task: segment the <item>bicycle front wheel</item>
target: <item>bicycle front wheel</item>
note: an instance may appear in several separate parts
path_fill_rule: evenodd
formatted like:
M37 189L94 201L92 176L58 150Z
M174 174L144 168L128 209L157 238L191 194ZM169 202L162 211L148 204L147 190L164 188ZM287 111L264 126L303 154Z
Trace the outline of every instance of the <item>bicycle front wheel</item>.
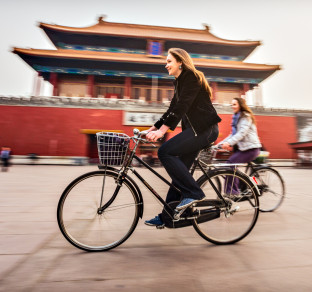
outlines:
M265 212L271 212L275 210L280 206L283 201L285 197L285 187L284 182L280 174L275 170L269 167L262 167L252 172L250 176L256 178L257 184L259 191L260 211Z
M208 173L210 180L204 174L198 181L198 183L205 194L206 199L195 207L202 213L207 212L207 206L211 206L210 202L220 201L218 206L210 208L220 211L220 216L212 220L204 222L200 222L200 217L194 220L193 225L198 234L207 240L215 244L232 244L241 240L249 234L256 224L259 212L258 189L248 176L237 170L227 169L217 169ZM236 187L244 185L244 191L241 191ZM224 199L226 203L222 203L221 195ZM207 204L204 203L206 200Z
M123 182L120 188L116 182L119 172L112 170L96 171L85 174L76 179L66 188L61 197L58 204L57 215L58 224L63 235L70 243L79 248L88 251L105 251L116 247L125 241L133 232L138 222L139 216L139 207L140 201L136 191L127 178Z

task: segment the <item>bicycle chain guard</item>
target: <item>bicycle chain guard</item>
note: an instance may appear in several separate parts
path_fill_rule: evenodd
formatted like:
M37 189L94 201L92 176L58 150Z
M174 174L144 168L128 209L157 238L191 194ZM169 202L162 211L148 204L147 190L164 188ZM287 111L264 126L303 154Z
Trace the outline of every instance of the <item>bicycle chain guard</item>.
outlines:
M168 210L164 208L162 212L162 219L165 225L165 227L170 228L179 228L189 226L193 225L192 224L192 220L186 220L185 218L191 215L191 209L189 208L187 208L181 216L181 219L178 221L173 221L174 216L175 212L170 209ZM180 202L178 201L173 201L167 204L173 209L174 211L176 207Z
M193 219L186 219L187 217L191 217L198 216L197 221L197 223L200 223L215 219L220 217L220 209L204 214L200 215L198 214L200 213L192 214L192 210L190 207L185 210L181 216L179 221L177 221L173 219L174 217L175 211L173 211L180 202L178 201L174 201L167 204L173 209L171 210L167 210L163 209L161 216L166 228L180 228L189 226L193 225Z

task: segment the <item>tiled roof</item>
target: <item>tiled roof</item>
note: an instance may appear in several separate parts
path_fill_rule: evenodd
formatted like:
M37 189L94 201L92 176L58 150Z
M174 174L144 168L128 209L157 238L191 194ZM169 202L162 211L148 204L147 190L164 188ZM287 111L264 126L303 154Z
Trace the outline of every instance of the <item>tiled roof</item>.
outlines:
M104 52L88 51L66 50L62 49L54 50L26 49L20 48L13 48L13 52L19 55L27 55L39 57L62 58L76 59L83 60L90 60L107 61L116 62L139 63L162 65L165 65L165 57L150 57L146 55L132 54L125 54ZM225 61L221 60L201 59L193 59L195 66L211 68L229 69L248 70L271 71L279 70L280 66L276 65L256 64L247 63L240 61Z
M104 21L100 16L98 23L92 26L79 28L75 27L62 26L53 24L39 23L39 27L43 29L47 29L56 31L72 33L91 34L103 35L120 36L132 37L149 38L165 40L179 40L191 42L197 42L219 44L238 46L248 46L255 47L260 45L261 41L238 41L222 39L214 35L209 31L209 27L205 25L203 30L198 29L176 28L172 27L156 26L110 22Z

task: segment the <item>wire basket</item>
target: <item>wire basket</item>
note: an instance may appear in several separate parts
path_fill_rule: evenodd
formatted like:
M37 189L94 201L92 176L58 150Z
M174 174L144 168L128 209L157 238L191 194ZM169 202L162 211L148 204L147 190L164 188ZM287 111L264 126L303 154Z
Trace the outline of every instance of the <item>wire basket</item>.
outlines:
M130 141L130 137L125 134L121 133L109 132L100 132L96 133L97 139L98 153L101 165L119 166L122 165L125 159L129 145Z

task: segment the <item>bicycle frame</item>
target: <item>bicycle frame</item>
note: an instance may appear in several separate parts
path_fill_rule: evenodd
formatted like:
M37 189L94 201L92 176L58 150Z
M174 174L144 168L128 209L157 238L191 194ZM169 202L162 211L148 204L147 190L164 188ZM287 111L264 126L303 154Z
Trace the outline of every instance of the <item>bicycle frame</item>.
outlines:
M135 159L160 179L170 187L172 187L176 190L181 193L181 190L180 190L161 175L157 172L150 166L135 154L138 144L142 141L146 141L137 136L133 139L135 142L134 148L130 151L130 155L119 172L118 182L117 183L117 187L111 199L103 206L98 209L98 213L101 213L114 201L118 194L120 188L122 184L122 180L126 178L128 170L131 170L132 172L146 187L156 198L164 207L174 212L174 209L167 203L165 201L149 183L137 172L131 164L134 158ZM219 198L226 204L227 203L220 193L219 191L203 168L199 163L200 168L207 177L210 184L216 193ZM105 169L105 166L99 166L100 169ZM198 164L198 159L197 162Z
M261 169L265 167L270 167L270 165L266 163L261 164L257 164L253 162L243 163L212 163L212 162L216 155L218 147L214 146L209 146L214 148L212 150L209 154L208 159L209 163L206 163L202 161L198 155L195 160L190 170L191 175L192 174L193 175L198 166L204 175L205 174L209 181L210 181L210 177L206 174L213 169L220 167L234 167L235 169L239 166L245 166L245 170L243 172L249 176L254 172ZM255 182L258 187L258 183L259 184L256 177L254 175L252 178L254 182ZM204 164L204 167L201 165ZM217 191L218 195L220 194ZM214 188L213 184L212 187Z
M211 179L207 172L203 167L200 162L200 160L197 156L190 170L191 175L193 175L198 165L200 169L207 178L210 184L216 193L219 198L226 204L226 202L222 195L221 195L219 191L214 184ZM210 170L212 169L209 165L208 168L208 170Z
M130 169L137 178L147 187L150 191L165 207L174 211L162 198L153 188L148 182L146 182L144 178L132 167ZM174 188L179 192L181 193L181 191L175 186L158 173L151 167L149 165L136 155L134 154L133 158L135 159L143 165L150 171L164 182L169 186Z

